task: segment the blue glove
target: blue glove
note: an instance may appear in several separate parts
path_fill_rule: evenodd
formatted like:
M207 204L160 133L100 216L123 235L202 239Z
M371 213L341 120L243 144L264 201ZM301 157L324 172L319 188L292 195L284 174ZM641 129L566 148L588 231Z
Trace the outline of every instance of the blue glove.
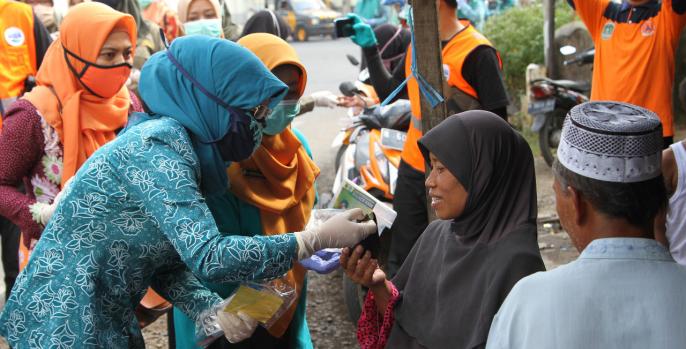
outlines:
M339 260L341 254L338 249L325 249L317 252L315 254L308 258L300 261L301 264L305 269L314 271L320 274L327 274L332 272L337 269L340 265Z
M374 32L371 26L365 23L360 17L355 14L348 14L348 18L351 18L353 21L353 27L354 35L351 36L352 41L360 47L365 48L373 47L377 45L377 40L375 36Z

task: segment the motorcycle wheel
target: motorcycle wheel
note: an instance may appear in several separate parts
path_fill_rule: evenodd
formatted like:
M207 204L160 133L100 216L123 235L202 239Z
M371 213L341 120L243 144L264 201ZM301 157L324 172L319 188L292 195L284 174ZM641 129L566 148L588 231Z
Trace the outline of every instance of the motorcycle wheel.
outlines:
M344 299L350 320L356 325L361 315L362 309L368 290L364 287L354 283L352 280L345 275L343 275L343 293Z
M559 110L555 110L547 116L544 124L539 133L539 146L543 157L548 166L552 166L555 160L558 146L561 138L562 128L563 122L567 112Z

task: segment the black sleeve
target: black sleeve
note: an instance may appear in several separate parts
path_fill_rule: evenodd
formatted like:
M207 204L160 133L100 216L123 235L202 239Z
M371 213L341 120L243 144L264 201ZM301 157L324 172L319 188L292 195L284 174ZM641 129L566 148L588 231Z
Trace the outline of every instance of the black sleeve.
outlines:
M484 110L492 111L507 107L509 100L503 80L499 62L495 49L488 46L482 46L477 48L466 57L462 70L463 78L474 88L477 93L478 98L481 105Z
M382 61L377 47L373 47L369 48L364 48L363 51L372 84L381 101L385 100L396 88L402 84L405 79L405 57L403 57L396 67L392 74L387 71ZM407 99L407 90L405 89L394 99Z
M43 58L51 43L52 39L49 33L45 27L40 20L36 16L34 12L33 16L34 28L34 34L36 54L36 61L37 69L42 65Z

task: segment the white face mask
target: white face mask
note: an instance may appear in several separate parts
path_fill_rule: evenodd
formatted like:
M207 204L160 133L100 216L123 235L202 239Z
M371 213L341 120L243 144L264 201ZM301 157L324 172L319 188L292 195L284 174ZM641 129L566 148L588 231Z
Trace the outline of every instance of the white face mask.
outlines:
M184 23L184 30L187 35L202 35L219 38L223 38L223 29L221 23L221 19L216 18L214 19L203 19Z

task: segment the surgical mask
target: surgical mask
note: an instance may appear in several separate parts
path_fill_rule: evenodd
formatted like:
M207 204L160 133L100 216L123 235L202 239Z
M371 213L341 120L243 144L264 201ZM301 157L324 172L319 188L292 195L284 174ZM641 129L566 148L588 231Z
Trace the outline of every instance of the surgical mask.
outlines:
M63 47L64 51L64 56L68 66L72 72L86 89L93 94L102 98L110 98L117 94L122 88L131 74L132 65L126 62L111 66L104 66L90 62L80 57L74 53ZM68 58L68 55L85 64L84 68L78 73Z
M266 126L263 131L266 135L275 135L279 134L285 130L299 113L300 111L300 104L298 100L290 100L288 101L283 101L277 105L268 117L266 121Z
M218 19L205 19L188 22L184 23L184 30L187 35L202 35L219 38L223 38L223 31L221 23L221 20L217 18Z
M141 9L145 10L148 7L153 3L153 0L138 0L139 5Z
M140 5L141 9L144 10L150 6L152 4L153 0L138 0L138 5Z

